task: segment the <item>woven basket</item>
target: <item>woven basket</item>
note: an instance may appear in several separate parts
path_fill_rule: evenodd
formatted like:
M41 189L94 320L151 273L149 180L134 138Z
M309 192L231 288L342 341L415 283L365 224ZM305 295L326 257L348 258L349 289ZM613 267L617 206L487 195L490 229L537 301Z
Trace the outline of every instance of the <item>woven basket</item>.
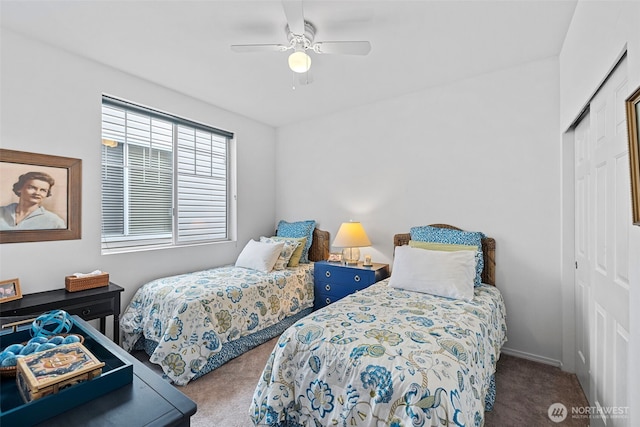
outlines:
M0 367L0 376L3 377L15 377L16 375L17 368L16 366L13 366L9 367ZM59 336L66 337L70 335L74 335L78 337L80 340L80 344L84 343L84 338L82 335L76 334L66 334L62 333L64 334L58 334L55 336ZM22 344L24 345L28 342L24 342Z
M109 284L109 273L102 273L102 274L90 276L83 277L67 276L65 278L65 289L69 292L73 292L106 286Z

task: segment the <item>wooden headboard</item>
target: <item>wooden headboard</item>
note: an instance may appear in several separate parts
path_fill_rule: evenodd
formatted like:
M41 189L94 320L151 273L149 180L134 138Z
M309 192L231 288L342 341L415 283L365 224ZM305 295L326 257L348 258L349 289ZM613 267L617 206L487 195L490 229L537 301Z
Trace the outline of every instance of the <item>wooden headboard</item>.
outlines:
M482 245L484 264L484 268L482 274L482 282L491 285L495 286L495 251L496 243L494 239L489 237L482 238ZM410 238L410 233L394 234L394 247L397 246L408 245ZM431 224L432 227L445 228L463 231L463 230L457 227L445 224Z
M321 230L315 228L313 234L312 240L312 244L309 251L309 261L318 261L327 260L329 256L330 250L330 232Z

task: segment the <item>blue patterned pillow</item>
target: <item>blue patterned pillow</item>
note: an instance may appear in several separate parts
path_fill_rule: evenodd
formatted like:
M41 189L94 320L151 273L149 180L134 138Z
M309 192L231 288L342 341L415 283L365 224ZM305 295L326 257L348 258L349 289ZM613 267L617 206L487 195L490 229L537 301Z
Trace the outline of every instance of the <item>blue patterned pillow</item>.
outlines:
M419 241L430 242L454 244L471 245L479 247L476 256L476 275L474 283L478 287L482 281L481 275L484 267L484 262L481 239L486 236L480 232L473 232L456 230L429 226L422 226L418 227L412 227L410 230L411 239Z
M291 223L281 220L278 225L277 230L277 236L295 238L306 237L307 239L300 259L300 263L309 263L308 253L312 243L313 234L316 224L316 220L310 220L294 222Z

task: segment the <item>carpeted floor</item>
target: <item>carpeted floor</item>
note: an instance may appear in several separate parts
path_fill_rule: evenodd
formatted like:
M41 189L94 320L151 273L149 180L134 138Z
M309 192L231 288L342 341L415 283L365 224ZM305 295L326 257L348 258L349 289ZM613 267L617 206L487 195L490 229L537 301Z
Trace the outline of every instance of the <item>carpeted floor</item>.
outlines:
M571 414L572 407L584 407L588 404L575 375L569 374L551 366L511 356L502 355L498 363L496 380L497 386L497 396L494 410L486 414L485 426L491 427L514 426L589 426L589 420L573 418ZM277 339L277 337L229 362L216 370L178 389L195 401L198 406L197 413L191 418L191 426L198 427L222 426L229 427L248 427L252 425L248 416L251 399L259 377ZM566 419L560 423L552 422L548 415L549 407L555 403L561 403L567 408L568 414ZM161 372L158 366L148 364L148 358L144 352L138 352L134 355L157 372Z
M571 416L572 408L585 408L588 403L576 376L562 371L558 368L544 364L502 354L497 364L496 381L496 401L493 411L485 413L485 426L562 426L589 426L589 420ZM553 422L549 417L549 407L556 403L562 403L567 408L567 417L561 422Z

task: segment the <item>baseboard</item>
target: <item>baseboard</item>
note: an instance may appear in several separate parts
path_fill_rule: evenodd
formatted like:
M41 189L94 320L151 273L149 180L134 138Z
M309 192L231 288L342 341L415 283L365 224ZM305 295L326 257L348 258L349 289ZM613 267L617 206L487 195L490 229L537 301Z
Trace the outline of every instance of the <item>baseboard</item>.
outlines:
M559 360L549 358L517 350L507 348L506 346L501 349L501 353L511 356L517 357L558 367L562 367L562 362Z

